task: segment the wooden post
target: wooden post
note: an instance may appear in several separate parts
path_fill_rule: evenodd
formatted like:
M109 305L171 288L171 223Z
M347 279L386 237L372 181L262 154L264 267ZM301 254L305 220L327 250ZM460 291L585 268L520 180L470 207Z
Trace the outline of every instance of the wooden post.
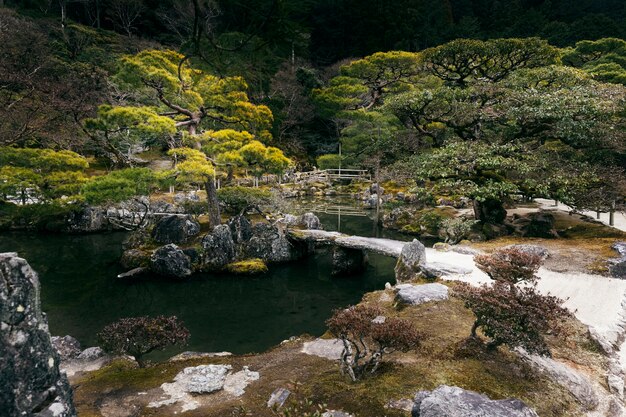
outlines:
M611 208L609 214L609 224L610 226L614 226L614 219L615 205L615 201L613 201L611 205Z
M599 220L601 216L601 214L599 210L597 211L596 212L596 218Z

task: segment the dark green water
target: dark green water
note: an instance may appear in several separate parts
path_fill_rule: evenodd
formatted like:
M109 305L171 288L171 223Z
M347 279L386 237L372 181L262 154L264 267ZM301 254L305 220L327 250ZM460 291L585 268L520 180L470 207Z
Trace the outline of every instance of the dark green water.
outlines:
M145 315L176 315L185 322L192 335L188 346L182 350L211 351L227 351L242 353L262 351L292 336L307 333L320 336L325 330L324 322L330 315L333 309L358 302L365 292L383 288L386 281L393 282L393 259L371 254L368 269L360 276L344 279L330 277L330 253L320 250L316 256L286 265L273 266L268 274L257 278L248 278L214 275L199 275L185 281L177 282L154 278L129 283L120 281L115 278L121 271L117 264L125 234L119 233L76 236L20 233L0 234L0 252L18 252L39 272L42 290L42 305L49 318L50 331L54 335L73 335L85 346L96 345L96 334L105 325L122 317ZM371 236L380 234L368 217L341 216L341 232ZM339 220L336 215L319 214L327 230L335 230ZM175 349L154 356L159 358L176 353Z

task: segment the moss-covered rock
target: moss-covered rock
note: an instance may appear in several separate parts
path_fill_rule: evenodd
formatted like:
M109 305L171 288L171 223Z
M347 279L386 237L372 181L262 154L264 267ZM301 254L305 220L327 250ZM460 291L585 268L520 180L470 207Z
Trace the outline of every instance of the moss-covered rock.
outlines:
M407 233L417 235L424 235L437 236L444 220L455 218L455 210L448 207L440 207L421 209L417 209L405 206L395 208L383 217L383 226L390 229L397 230Z
M262 274L268 272L268 267L261 259L255 258L229 263L225 268L229 273L241 275L253 275Z

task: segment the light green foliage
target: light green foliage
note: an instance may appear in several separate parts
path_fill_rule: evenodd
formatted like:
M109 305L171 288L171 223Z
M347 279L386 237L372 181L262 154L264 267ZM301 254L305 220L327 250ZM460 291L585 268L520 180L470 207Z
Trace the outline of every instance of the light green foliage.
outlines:
M468 238L476 222L476 221L460 217L458 218L452 218L444 220L441 225L441 231L446 243L456 244L465 239Z
M184 61L184 56L171 50L146 50L134 55L125 56L121 59L119 71L115 78L123 88L141 93L140 101L143 105L158 107L162 110L176 112L175 118L179 127L187 127L192 126L197 129L202 123L206 123L208 128L213 122L237 123L244 129L265 137L272 120L271 111L265 106L252 104L246 93L247 85L242 77L219 77L190 65L188 60Z
M231 174L235 168L247 168L257 177L265 173L281 174L292 162L286 157L280 149L266 145L256 139L253 135L246 131L238 131L231 129L223 129L216 131L207 131L200 136L203 151L213 159L218 167L224 167Z
M137 147L141 147L163 143L167 137L176 134L176 126L175 121L168 117L159 115L155 108L145 107L117 106L103 105L98 108L97 117L84 120L85 129L90 132L90 135L115 163L122 166L132 164L131 157Z
M82 194L87 202L91 204L110 204L125 201L138 196L147 196L158 187L158 180L157 175L151 170L147 168L130 168L110 172L109 174L93 178L83 186Z
M174 158L177 162L175 168L169 173L176 178L176 182L180 184L192 184L197 186L205 184L207 181L211 181L215 174L215 170L211 162L207 158L205 154L201 151L185 147L180 148L175 148L168 151L168 155Z
M590 74L596 79L600 81L626 85L626 41L622 39L612 38L606 38L593 41L581 41L576 43L575 47L567 50L562 57L565 64L580 68Z
M269 204L271 201L271 194L269 191L256 188L253 188L237 186L238 187L224 187L218 190L217 193L219 201L225 205L227 211L233 214L238 214L245 210L251 206L261 206Z
M416 178L439 195L465 195L481 203L490 200L501 201L514 192L531 197L543 196L556 197L561 195L569 201L583 202L572 195L590 187L598 190L598 177L614 183L620 176L614 171L593 169L594 165L618 165L626 137L626 89L618 85L600 83L583 70L560 65L560 52L540 39L527 39L497 39L485 41L460 39L419 53L417 60L418 74L438 78L438 82L415 81L420 77L406 77L397 82L398 88L386 89L374 106L363 89L355 96L336 97L352 100L353 110L340 100L334 101L337 117L348 126L342 130L343 151L349 163L361 165L377 160L383 165L393 161L397 169ZM342 68L342 75L331 82L327 90L319 90L327 99L336 85L366 85L368 58L354 62L353 73ZM573 166L585 181L562 181ZM612 41L605 49L618 50L621 43ZM414 163L395 162L407 157Z
M329 169L338 169L341 165L342 159L340 155L336 154L326 154L320 156L316 158L317 167L322 170Z
M246 93L247 85L242 77L219 77L194 66L182 55L174 51L145 50L137 54L124 56L120 61L118 72L113 78L119 89L130 92L132 106L100 106L98 118L85 120L85 127L98 142L123 165L132 164L131 154L133 147L167 143L171 145L174 135L181 134L185 145L202 150L214 161L216 166L229 166L228 170L247 164L245 158L239 153L239 149L255 140L260 142L272 139L269 131L272 121L272 114L268 107L251 103ZM209 175L210 168L197 158L186 160L179 169L181 182L196 183ZM288 164L286 158L276 149L267 147L264 165L271 172L282 170Z
M65 150L61 151L54 151L50 149L39 149L0 147L0 198L3 199L9 196L20 200L23 205L32 199L41 202L51 202L62 197L75 198L79 191L82 183L86 181L86 177L82 171L88 167L87 159L73 152Z
M345 155L346 165L353 165L357 164L376 167L384 157L392 155L397 143L395 140L402 127L394 117L386 113L375 111L368 111L364 109L357 110L345 113L350 123L341 133L342 150Z
M437 181L436 186L441 194L445 194L455 190L475 200L482 201L489 199L501 200L506 196L520 190L513 179L518 178L522 179L532 170L531 157L522 147L513 145L504 145L496 146L481 142L452 142L445 146L422 154L415 159L415 175L418 179Z
M360 108L370 109L380 104L387 94L404 91L412 84L420 84L429 81L417 77L419 71L420 61L419 54L401 51L377 52L360 60L353 61L341 68L341 75L332 79L326 88L313 90L316 98L326 113L335 113L341 110L354 110Z

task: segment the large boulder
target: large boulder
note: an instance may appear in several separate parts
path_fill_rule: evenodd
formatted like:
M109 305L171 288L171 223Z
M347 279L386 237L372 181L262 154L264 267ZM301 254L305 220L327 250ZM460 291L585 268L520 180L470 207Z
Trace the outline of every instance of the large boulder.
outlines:
M458 387L442 385L432 391L421 391L416 394L412 411L412 417L538 417L537 413L521 401L516 399L492 400L486 396L472 391L468 391Z
M239 244L248 241L252 236L252 226L250 221L243 215L239 215L231 218L227 223L232 235L232 239L235 244Z
M323 229L321 222L315 214L309 212L303 214L299 216L295 216L290 214L286 214L277 221L283 224L288 227L294 227L301 228L309 230L319 230Z
M520 351L521 356L536 370L547 375L560 385L566 388L578 401L586 410L595 410L600 403L598 396L595 391L591 382L585 375L566 365L551 358L537 355L531 355L523 351Z
M265 223L259 223L254 225L252 229L253 235L245 245L243 252L250 258L259 258L268 263L275 263L286 262L298 259L302 254L302 248L293 244L287 237L284 229L278 226Z
M235 243L229 225L219 225L214 228L212 233L204 237L202 241L203 255L202 265L205 270L221 270L228 264L234 261L236 253Z
M502 223L506 218L507 212L500 201L491 199L486 200L481 202L477 200L474 200L473 205L474 213L476 218L481 221L485 223L497 225Z
M0 380L3 384L0 394L0 414L4 416L67 417L76 416L72 400L72 392L66 376L59 369L60 358L51 341L46 316L41 310L38 276L25 260L18 257L16 253L2 253L0 257Z
M168 244L173 243L178 244L185 243L200 232L200 225L189 217L187 216L172 215L163 217L156 223L152 231L152 238L157 242L163 244Z
M305 213L298 218L298 224L306 229L313 230L321 230L322 228L321 222L319 218L314 214L310 212Z
M176 244L169 244L155 250L150 259L150 267L153 272L163 276L177 278L185 278L192 274L192 267L191 260Z
M618 258L609 260L609 264L608 267L610 275L615 278L626 279L626 257L622 258Z
M418 285L406 284L401 284L396 286L396 297L397 301L403 304L413 305L417 305L432 301L439 301L448 299L448 287L442 284L436 283L431 283L427 284Z
M149 265L151 256L150 252L145 250L139 249L128 249L123 252L120 261L120 265L127 270L134 269L142 267L146 267Z
M404 245L395 267L396 280L399 282L408 281L418 276L421 271L421 264L425 263L426 255L425 246L415 238L413 241Z
M514 233L523 237L552 238L558 237L558 234L555 229L555 220L554 215L548 212L542 210L537 212L532 212L522 216L518 215L514 215L511 221L506 224L513 229Z
M365 269L367 262L367 255L362 249L354 249L335 246L332 253L332 268L331 273L333 276L344 275L353 275L361 272Z
M98 232L107 230L113 226L109 224L106 214L106 210L101 207L93 206L86 206L79 210L70 212L65 219L65 231L72 233L85 233Z

